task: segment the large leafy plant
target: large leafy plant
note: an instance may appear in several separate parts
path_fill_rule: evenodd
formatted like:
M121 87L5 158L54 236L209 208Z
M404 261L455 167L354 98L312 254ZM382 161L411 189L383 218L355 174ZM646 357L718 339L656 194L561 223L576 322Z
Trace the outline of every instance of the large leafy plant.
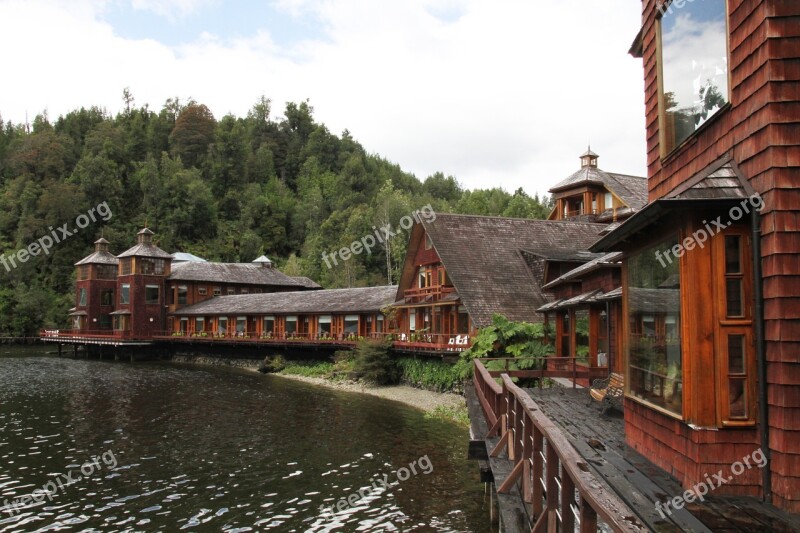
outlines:
M516 360L509 363L509 369L517 369L521 370L539 368L543 365L543 358L552 353L552 348L545 343L546 331L544 324L538 323L514 322L499 314L494 314L491 325L480 329L474 338L472 346L461 354L462 359L468 362L476 358L515 358ZM505 368L505 363L498 361L488 361L486 367L491 370L500 370Z

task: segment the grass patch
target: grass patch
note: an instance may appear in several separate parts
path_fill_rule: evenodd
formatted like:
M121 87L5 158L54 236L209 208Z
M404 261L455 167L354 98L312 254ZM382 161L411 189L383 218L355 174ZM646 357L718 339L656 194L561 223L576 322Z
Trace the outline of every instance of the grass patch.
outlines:
M471 367L463 363L451 364L433 359L402 358L395 361L401 372L401 381L412 386L438 392L463 392L463 383L469 376L464 372Z
M329 378L332 374L334 370L334 364L326 361L286 361L284 368L279 372L282 374L318 378Z
M470 427L470 422L466 405L462 405L442 405L437 407L433 410L425 414L425 418L448 421L453 422L460 426L467 428Z

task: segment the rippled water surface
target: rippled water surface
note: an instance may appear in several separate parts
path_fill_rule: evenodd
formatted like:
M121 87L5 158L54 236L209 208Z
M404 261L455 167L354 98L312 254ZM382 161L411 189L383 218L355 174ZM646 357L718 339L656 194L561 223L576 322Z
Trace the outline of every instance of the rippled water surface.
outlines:
M468 432L451 424L426 419L420 412L396 403L239 370L152 363L127 363L63 359L0 346L0 531L488 531L488 509L475 465L465 459ZM361 490L364 497L331 512L320 510ZM28 501L14 510L9 506L34 493L41 501ZM395 483L386 489L377 479ZM46 496L38 490L46 485L51 494Z

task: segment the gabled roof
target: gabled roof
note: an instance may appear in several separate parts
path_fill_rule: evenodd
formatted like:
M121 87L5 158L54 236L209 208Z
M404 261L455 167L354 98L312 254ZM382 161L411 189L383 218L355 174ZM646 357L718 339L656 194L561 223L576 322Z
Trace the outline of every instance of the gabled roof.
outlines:
M700 173L669 194L666 198L687 199L747 198L755 192L741 175L734 161L728 161L718 166Z
M117 265L118 261L116 257L108 251L109 245L109 241L102 237L94 242L95 246L95 252L75 263L75 266L87 264L96 264Z
M570 281L579 280L581 276L596 270L603 268L617 268L621 267L620 259L622 254L618 252L613 252L604 255L575 268L543 286L544 289L551 289L563 283Z
M585 166L551 188L548 192L555 193L586 185L595 185L602 186L617 196L629 207L637 210L642 208L648 201L647 178L606 172L594 166Z
M169 279L184 281L203 281L215 283L231 283L256 285L303 287L304 285L276 269L267 267L256 263L251 263L181 262L173 265Z
M700 208L713 210L724 209L740 203L745 198L753 198L756 193L731 157L725 156L699 172L662 198L655 200L597 241L591 248L596 251L609 250L623 246L624 242L650 226L655 225L668 216L681 216L681 213L695 211Z
M154 244L147 242L136 244L136 245L117 256L117 258L131 257L134 256L154 258L172 259L172 256ZM141 234L145 230L142 230Z
M77 266L87 264L95 264L118 265L118 259L112 254L106 251L96 251L74 264Z
M207 262L207 260L190 253L182 252L176 252L171 254L175 263L180 262L188 262L186 261L195 262Z
M536 220L447 214L437 214L434 220L422 221L414 225L407 257L414 257L420 242L424 242L423 232L427 231L434 248L475 324L479 327L489 324L494 313L500 313L514 321L533 321L538 319L536 309L550 300L541 288L542 277L533 275L523 255L523 251L545 258L560 257L575 257L576 253L586 250L598 237L604 225L585 222ZM403 272L400 287L410 287L416 266L407 261ZM398 294L398 301L404 294Z
M311 289L320 289L323 287L311 279L307 277L299 276L291 276L293 279L305 287Z
M397 292L397 286L381 286L377 287L335 289L312 291L270 293L223 296L216 297L178 310L174 315L231 315L308 314L357 313L378 312L392 303Z

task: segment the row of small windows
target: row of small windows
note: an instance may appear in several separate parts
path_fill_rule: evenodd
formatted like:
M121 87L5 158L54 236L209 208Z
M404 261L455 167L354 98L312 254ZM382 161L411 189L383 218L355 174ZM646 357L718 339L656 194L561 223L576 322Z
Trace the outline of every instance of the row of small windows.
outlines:
M156 304L160 303L160 287L157 285L145 285L145 304ZM100 304L103 306L114 306L114 289L102 289L100 292ZM177 303L183 305L188 303L188 285L181 285L177 287ZM122 284L120 290L120 304L130 304L130 284ZM79 288L78 306L86 306L88 295L86 288ZM222 295L222 287L216 286L213 289L214 296L218 296ZM198 287L198 294L202 296L207 295L207 287ZM229 287L226 289L229 296L237 293L236 287ZM239 294L248 294L251 290L247 287L239 289ZM254 289L254 293L260 293L262 289Z
M130 275L132 272L132 260L128 258L120 260L119 265L108 265L100 264L94 265L95 271L95 279L114 280L120 275ZM137 261L138 268L136 273L146 275L164 275L167 271L167 264L165 259L138 258ZM90 264L78 266L77 276L78 280L85 280L90 279Z

